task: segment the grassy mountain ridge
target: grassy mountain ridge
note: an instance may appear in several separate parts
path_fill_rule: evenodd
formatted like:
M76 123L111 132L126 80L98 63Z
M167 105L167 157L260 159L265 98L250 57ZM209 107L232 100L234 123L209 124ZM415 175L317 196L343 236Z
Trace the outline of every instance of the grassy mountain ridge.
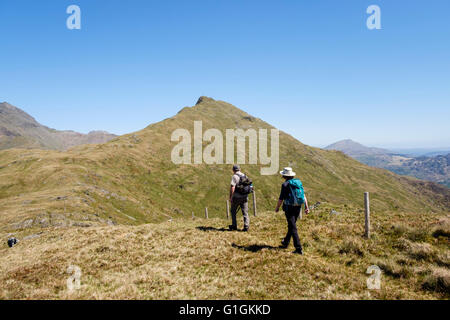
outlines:
M107 132L101 131L92 131L87 134L83 134L68 130L64 131L55 130L42 125L24 111L5 102L0 104L0 150L15 148L25 148L30 149L37 148L57 150L65 150L76 145L95 143L103 143L110 140L116 136Z
M204 97L193 107L183 108L177 115L149 126L143 130L119 137L105 144L77 146L65 152L38 150L7 150L0 152L0 223L4 229L18 229L39 226L64 226L80 224L136 224L162 221L172 218L190 217L192 212L201 216L206 206L209 210L210 216L223 217L231 173L229 165L175 165L170 160L171 150L177 144L170 141L172 132L179 128L187 128L192 134L194 121L203 120L203 131L213 127L221 130L239 128L273 128L268 124L227 103ZM362 195L365 190L372 193L371 202L374 212L385 210L423 212L448 210L450 198L449 190L439 186L401 177L387 171L368 167L346 156L340 152L322 150L304 145L286 133L280 132L280 167L291 165L304 183L310 202L319 201L362 208ZM281 180L278 175L260 176L260 165L242 165L243 171L253 178L257 193L259 210L271 210L278 196Z

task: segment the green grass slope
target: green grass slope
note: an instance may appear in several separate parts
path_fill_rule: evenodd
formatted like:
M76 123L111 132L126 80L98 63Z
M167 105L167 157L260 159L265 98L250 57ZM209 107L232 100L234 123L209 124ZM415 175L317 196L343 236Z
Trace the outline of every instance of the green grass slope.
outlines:
M0 225L3 230L17 230L35 227L119 224L138 224L163 221L172 218L190 217L193 211L198 217L207 206L211 217L223 216L231 176L230 165L174 165L171 160L171 152L176 143L170 141L172 132L179 128L186 128L192 133L194 120L203 120L203 129L216 128L225 133L225 129L272 128L268 123L254 117L227 103L203 97L194 107L186 107L173 117L152 125L138 132L122 136L104 144L79 146L65 152L15 149L0 152ZM450 195L449 189L433 184L398 176L385 170L368 167L336 151L327 151L307 146L287 134L280 132L280 167L291 165L304 183L310 202L324 201L336 205L352 205L362 209L363 191L370 191L373 212L413 212L425 214L432 212L448 212ZM278 175L260 176L260 165L243 165L243 171L253 178L258 197L258 205L261 211L272 209L278 196L281 180Z

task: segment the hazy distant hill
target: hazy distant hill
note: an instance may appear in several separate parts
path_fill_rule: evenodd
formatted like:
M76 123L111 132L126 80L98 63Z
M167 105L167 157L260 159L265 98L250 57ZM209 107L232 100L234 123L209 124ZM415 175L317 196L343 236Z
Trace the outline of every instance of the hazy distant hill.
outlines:
M83 134L72 131L60 131L52 129L40 124L32 117L20 109L5 102L0 104L0 150L14 148L26 148L28 149L35 148L61 150L65 150L76 145L104 143L116 137L116 135L101 131L93 131L88 134Z
M399 174L412 176L421 179L436 182L450 187L450 172L449 168L450 160L450 153L446 155L440 155L429 157L424 156L418 157L409 156L395 153L386 149L374 148L370 148L351 140L343 140L324 148L328 150L339 150L361 162L371 166L387 169Z
M372 154L370 155L379 154L387 154L392 153L388 150L379 148L367 147L361 144L350 139L346 139L335 143L328 146L326 149L343 151L344 152L349 155L353 155Z
M393 159L393 155L391 151L384 149L367 147L359 143L349 139L343 140L330 145L325 148L327 150L335 150L340 151L353 158L361 162L371 166L383 168L388 165L392 163Z

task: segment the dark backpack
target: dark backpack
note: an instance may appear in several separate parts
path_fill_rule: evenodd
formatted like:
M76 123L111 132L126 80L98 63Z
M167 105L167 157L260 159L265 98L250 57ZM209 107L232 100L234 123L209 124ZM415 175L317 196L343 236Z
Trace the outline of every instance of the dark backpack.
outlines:
M7 242L8 246L11 248L19 242L19 240L13 237L14 238L9 238Z
M239 192L238 193L243 195L247 195L253 192L253 189L252 180L244 174L241 177L240 175L240 179L238 183L235 188L235 192Z

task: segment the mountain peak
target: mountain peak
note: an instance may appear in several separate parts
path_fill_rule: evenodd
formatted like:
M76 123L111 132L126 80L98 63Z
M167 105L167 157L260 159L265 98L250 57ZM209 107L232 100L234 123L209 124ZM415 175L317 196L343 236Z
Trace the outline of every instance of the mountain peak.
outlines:
M0 107L11 109L12 109L16 108L10 104L9 103L5 101L5 102L0 103Z
M205 102L214 102L216 101L212 98L205 96L201 96L198 100L196 104L197 105L198 105Z
M363 145L351 139L344 139L334 143L333 145L356 145L361 146Z

